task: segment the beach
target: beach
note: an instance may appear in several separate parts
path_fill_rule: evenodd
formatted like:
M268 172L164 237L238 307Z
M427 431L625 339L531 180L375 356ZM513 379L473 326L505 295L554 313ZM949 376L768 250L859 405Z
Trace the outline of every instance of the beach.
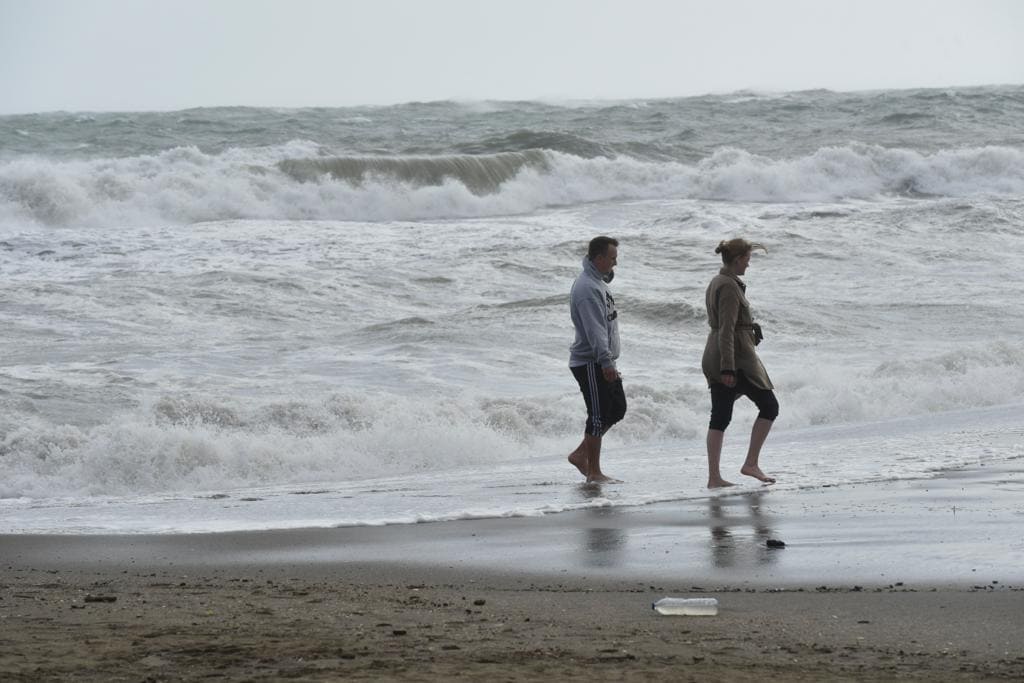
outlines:
M1017 504L1024 486L1024 466L1013 462L942 472L931 478L801 490L749 489L701 500L561 513L538 518L468 520L412 525L177 535L2 535L0 673L5 680L434 680L444 678L650 680L1013 680L1024 676L1024 518ZM665 596L716 597L721 609L714 617L658 616L651 602ZM767 548L767 539L784 541L784 548Z

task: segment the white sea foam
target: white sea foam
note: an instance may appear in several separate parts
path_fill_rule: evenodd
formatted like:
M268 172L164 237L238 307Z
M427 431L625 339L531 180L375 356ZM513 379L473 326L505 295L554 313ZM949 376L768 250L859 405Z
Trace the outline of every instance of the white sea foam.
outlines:
M331 395L322 400L257 403L236 399L164 398L147 407L94 427L55 426L28 416L0 442L0 498L45 498L57 496L172 494L309 481L337 482L475 467L487 472L497 464L543 452L558 460L574 446L580 429L580 401L572 390L561 394L501 399L490 396L437 396L427 403L407 394L364 392ZM773 373L783 406L778 429L789 430L818 425L841 425L991 406L1024 398L1024 350L998 343L931 358L885 362L872 369L850 370L824 363L792 364ZM706 427L708 400L703 382L658 387L629 382L630 416L607 437L611 450L698 439ZM743 426L754 418L754 408L741 401L733 419Z
M254 410L238 403L166 399L142 413L124 415L115 421L93 427L53 426L33 419L7 433L0 447L1 497L27 497L116 495L217 490L224 487L257 486L278 482L357 479L419 471L433 471L470 464L483 465L515 455L521 447L503 426L488 425L486 413L473 406L447 402L432 409L410 398L391 395L336 396L320 404L270 405Z
M942 151L933 154L856 144L824 148L801 158L774 160L737 149L722 149L696 164L643 161L627 157L586 159L558 152L546 151L547 168L525 167L490 193L473 192L462 179L451 177L439 184L424 185L379 174L357 180L324 176L310 182L298 182L275 166L286 159L316 158L318 151L314 143L297 141L279 147L208 154L193 147L176 148L156 155L87 161L58 161L24 157L0 163L0 223L30 223L59 226L88 226L177 223L231 219L408 220L522 214L541 208L615 199L684 198L763 202L824 201L892 194L907 194L961 197L991 194L1010 195L1024 193L1024 151L1006 146ZM407 163L422 163L422 159L408 158Z
M449 520L536 516L573 510L640 505L727 495L761 486L743 480L737 489L719 493L706 491L701 484L705 467L702 440L689 441L617 447L605 461L605 469L626 479L627 483L595 489L573 485L579 479L560 455L512 459L486 467L453 468L441 473L419 472L351 481L321 477L289 485L236 487L226 480L222 488L180 495L0 500L0 533L172 533L424 523ZM1018 405L899 420L860 423L849 427L800 429L776 435L764 463L780 480L774 491L932 476L943 470L1024 457ZM740 446L727 446L725 457L738 468Z

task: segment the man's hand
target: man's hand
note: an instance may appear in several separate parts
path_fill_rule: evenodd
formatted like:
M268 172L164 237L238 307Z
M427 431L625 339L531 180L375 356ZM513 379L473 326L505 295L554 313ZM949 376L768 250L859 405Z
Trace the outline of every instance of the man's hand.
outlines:
M621 378L620 374L615 367L609 366L607 367L603 367L602 370L604 378L609 382L613 382Z
M728 373L724 373L720 375L721 382L726 386L731 388L736 385L736 378L734 374Z

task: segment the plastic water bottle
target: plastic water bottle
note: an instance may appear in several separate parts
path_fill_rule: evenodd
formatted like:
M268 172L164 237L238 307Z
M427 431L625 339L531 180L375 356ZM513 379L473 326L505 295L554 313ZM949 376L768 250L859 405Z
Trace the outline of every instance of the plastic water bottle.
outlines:
M716 616L718 611L718 601L714 598L674 598L666 597L652 603L652 608L660 614L665 615Z

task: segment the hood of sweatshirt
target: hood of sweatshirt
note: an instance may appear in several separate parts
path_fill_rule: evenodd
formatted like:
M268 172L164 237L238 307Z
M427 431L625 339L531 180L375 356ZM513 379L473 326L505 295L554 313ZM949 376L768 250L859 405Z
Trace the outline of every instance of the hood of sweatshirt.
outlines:
M591 276L606 283L610 283L614 277L614 270L610 271L606 274L602 274L588 257L583 257L583 269Z

